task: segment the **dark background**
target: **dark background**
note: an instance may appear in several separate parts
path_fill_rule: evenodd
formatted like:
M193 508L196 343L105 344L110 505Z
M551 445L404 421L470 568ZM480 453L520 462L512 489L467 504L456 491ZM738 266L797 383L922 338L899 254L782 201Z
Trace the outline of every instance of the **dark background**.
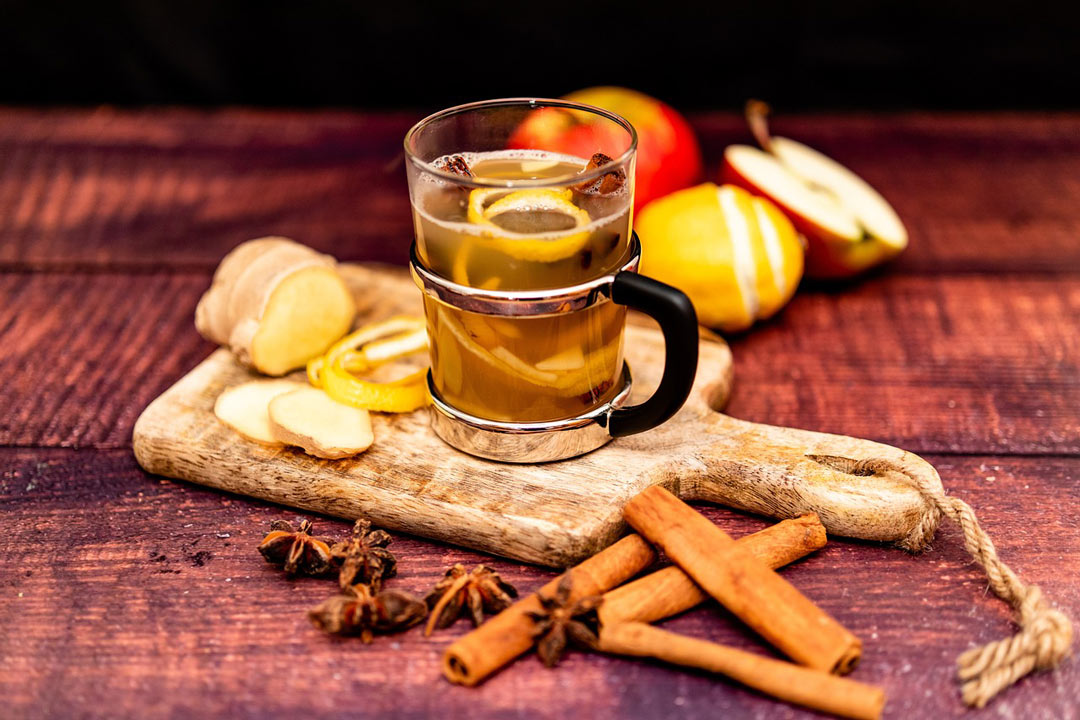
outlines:
M0 0L0 102L11 104L163 104L301 106L429 109L468 100L511 95L556 95L594 84L626 84L670 101L683 109L738 108L747 96L761 96L786 109L1021 108L1067 108L1080 106L1080 4L840 0L826 3L659 0L655 2L536 0L532 2L453 0L239 2L235 0L111 0L71 3L38 0Z

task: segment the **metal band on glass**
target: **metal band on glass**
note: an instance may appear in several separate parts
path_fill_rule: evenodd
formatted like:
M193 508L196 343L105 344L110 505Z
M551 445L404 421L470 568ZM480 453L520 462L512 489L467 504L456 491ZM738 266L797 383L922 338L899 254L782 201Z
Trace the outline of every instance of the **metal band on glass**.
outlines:
M415 282L426 295L455 308L482 314L511 317L529 317L554 315L584 309L604 300L610 299L611 285L614 275L621 271L636 272L640 263L640 246L636 233L632 233L627 253L628 260L609 274L570 287L551 289L516 291L496 291L479 289L455 283L431 271L422 264L417 254L417 247L414 241L411 250L411 270Z
M622 387L615 397L594 410L573 418L543 422L521 423L492 421L474 417L452 407L442 399L434 385L432 374L428 372L428 389L432 400L431 411L431 426L439 437L453 447L476 456L504 462L519 463L545 462L575 457L599 448L613 439L608 430L610 414L625 404L630 394L632 383L629 367L624 363L621 379Z

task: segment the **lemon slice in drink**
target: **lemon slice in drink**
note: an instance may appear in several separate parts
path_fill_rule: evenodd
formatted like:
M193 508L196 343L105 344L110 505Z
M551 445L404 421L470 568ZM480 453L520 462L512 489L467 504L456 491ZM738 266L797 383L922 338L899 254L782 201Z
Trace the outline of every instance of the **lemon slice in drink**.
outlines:
M465 241L460 247L456 254L452 268L451 280L459 284L484 290L498 290L501 285L501 279L497 276L492 276L481 282L476 283L469 273L469 261L473 254L473 241Z
M488 206L501 198L507 196L513 192L494 188L473 189L468 196L467 217L469 223L477 225L489 225L493 224L485 216L485 212Z
M589 231L573 231L588 225L591 219L587 212L572 203L572 191L568 188L561 189L537 188L508 192L501 189L475 189L470 194L468 209L468 222L484 227L485 238L498 250L516 259L535 262L552 262L569 258L585 247L589 238Z

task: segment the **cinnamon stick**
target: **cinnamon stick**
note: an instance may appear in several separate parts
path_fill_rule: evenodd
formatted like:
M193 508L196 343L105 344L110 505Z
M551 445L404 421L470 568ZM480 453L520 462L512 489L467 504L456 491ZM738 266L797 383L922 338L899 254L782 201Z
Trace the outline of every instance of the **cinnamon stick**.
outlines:
M632 527L659 547L702 588L776 647L797 662L816 669L843 673L853 669L861 654L861 641L717 526L665 489L653 486L632 498L624 508L624 516Z
M610 653L653 658L679 665L719 673L758 691L781 700L817 710L857 720L878 720L885 701L884 692L879 688L817 670L758 655L722 645L681 635L643 623L630 622L602 627L599 642L599 650Z
M708 596L679 566L669 566L606 593L598 612L601 623L607 625L630 621L650 623L666 618L687 610L706 600ZM786 520L736 540L738 545L773 569L786 565L824 546L826 542L826 531L816 514L812 513L793 519Z
M520 600L449 646L443 655L443 673L451 682L473 686L531 648L534 642L534 622L526 613L543 611L536 593ZM653 548L638 535L629 535L568 571L572 576L571 602L586 596L601 594L632 577L653 562L656 556ZM556 578L539 590L548 597L554 594L560 578Z

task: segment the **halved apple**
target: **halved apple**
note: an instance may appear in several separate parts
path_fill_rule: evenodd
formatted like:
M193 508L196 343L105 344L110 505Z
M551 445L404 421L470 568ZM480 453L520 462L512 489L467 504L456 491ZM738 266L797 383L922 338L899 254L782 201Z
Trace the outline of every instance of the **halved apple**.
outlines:
M808 241L807 274L814 277L845 277L854 275L897 256L908 244L907 231L892 207L874 188L842 165L808 146L786 138L769 136L764 119L767 107L752 100L747 109L748 121L763 150L745 145L732 145L725 150L722 174L723 181L743 187L753 193L769 198L785 212Z

